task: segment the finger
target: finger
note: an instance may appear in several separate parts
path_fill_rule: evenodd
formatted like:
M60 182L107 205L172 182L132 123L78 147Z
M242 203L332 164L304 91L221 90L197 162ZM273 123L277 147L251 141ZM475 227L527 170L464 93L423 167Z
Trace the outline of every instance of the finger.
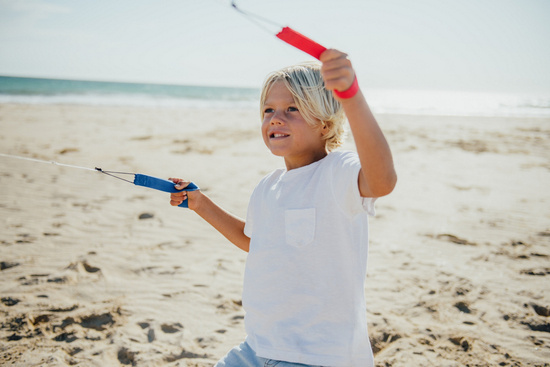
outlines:
M328 62L331 60L341 58L346 58L348 55L338 50L334 49L327 49L321 54L319 60L323 63Z
M176 193L171 193L170 198L173 200L185 200L187 197L187 192L185 191L181 191Z
M325 72L336 69L343 68L352 68L352 65L351 60L346 57L342 57L338 58L335 58L323 63L321 67L321 72Z
M182 195L181 191L180 193L173 193L170 195L170 199L173 200L182 200L183 195Z
M177 190L181 190L187 187L190 183L190 181L186 181L182 179L176 178L170 178L168 179L175 183L175 187Z
M328 90L334 90L343 91L347 90L352 86L354 79L354 74L353 74L349 76L344 76L333 78L334 79L325 80L325 88Z
M350 60L346 59L337 59L329 61L321 66L321 74L325 77L330 74L337 73L346 73L353 72L353 67Z
M180 205L183 202L188 199L187 194L187 192L183 191L183 192L171 194L170 199L170 204L174 206Z
M349 60L339 60L330 65L323 65L321 72L323 79L325 83L325 88L328 90L332 90L336 89L342 91L348 89L353 83L355 77L355 73L353 69Z
M171 200L170 203L170 205L175 206L181 205L180 204L184 201L182 200Z
M351 79L352 81L355 75L353 68L345 67L344 68L340 68L326 71L322 72L322 76L325 81L330 81L337 80L343 78Z

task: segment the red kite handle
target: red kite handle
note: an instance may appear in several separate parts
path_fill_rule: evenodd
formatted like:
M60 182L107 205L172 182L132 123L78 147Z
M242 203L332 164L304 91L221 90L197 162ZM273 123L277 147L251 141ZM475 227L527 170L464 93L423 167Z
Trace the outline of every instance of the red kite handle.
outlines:
M289 44L309 54L319 60L321 55L326 49L326 48L305 36L295 31L289 27L284 27L276 36L280 39Z

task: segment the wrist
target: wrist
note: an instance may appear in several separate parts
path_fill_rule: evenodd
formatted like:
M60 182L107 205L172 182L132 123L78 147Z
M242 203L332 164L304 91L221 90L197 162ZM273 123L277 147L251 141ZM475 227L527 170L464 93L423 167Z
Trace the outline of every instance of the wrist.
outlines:
M352 84L347 90L343 91L334 90L334 95L340 99L349 99L355 96L359 90L358 79L357 81L357 77L355 74L354 79L354 80Z
M189 209L196 212L200 211L200 210L203 205L203 203L205 196L200 189L192 192L188 192L188 200L189 204L188 209ZM191 198L190 196L191 193Z

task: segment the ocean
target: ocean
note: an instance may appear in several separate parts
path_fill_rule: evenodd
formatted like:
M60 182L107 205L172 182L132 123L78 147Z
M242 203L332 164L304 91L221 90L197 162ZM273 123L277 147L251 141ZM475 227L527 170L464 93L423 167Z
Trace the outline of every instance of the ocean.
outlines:
M259 89L245 88L152 84L30 78L0 76L0 103L45 104L67 104L154 107L223 108L258 108ZM452 116L499 116L522 117L550 117L550 94L483 93L479 92L407 90L366 90L364 92L374 113L385 114L441 115Z
M0 76L0 103L60 104L103 105L119 106L174 107L220 108L231 107L257 107L259 90L251 88L239 88L154 84L93 81L50 79L10 77Z

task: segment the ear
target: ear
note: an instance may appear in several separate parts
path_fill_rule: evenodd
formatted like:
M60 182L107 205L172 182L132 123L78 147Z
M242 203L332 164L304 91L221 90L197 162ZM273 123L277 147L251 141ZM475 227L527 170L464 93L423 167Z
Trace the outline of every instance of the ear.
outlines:
M326 123L324 122L322 122L321 133L323 136L327 134L329 131L329 129Z

